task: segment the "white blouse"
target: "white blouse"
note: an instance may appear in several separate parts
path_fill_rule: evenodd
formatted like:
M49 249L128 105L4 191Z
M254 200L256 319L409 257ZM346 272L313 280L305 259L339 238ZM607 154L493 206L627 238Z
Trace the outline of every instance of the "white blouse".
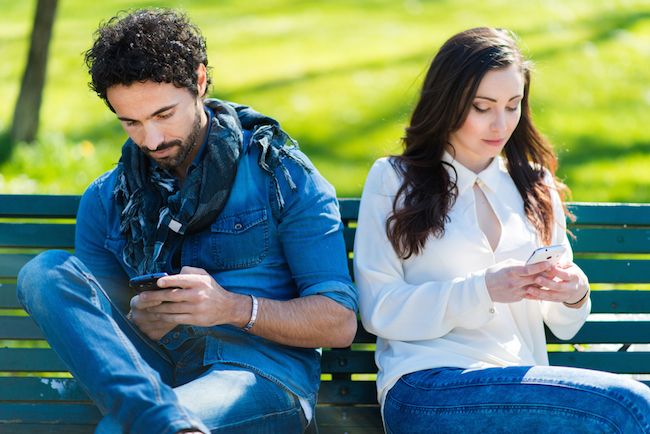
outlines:
M542 245L533 227L525 216L522 198L507 171L504 160L498 157L483 171L477 175L445 153L444 160L452 164L457 173L458 196L449 213L443 238L429 237L422 252L405 260L397 256L386 235L385 225L401 180L387 158L377 160L368 174L361 201L355 242L354 261L355 278L360 294L360 313L364 328L378 336L375 358L379 370L377 384L379 400L382 405L387 392L403 374L438 367L457 367L467 369L521 365L548 365L543 323L547 324L556 336L567 339L575 335L588 316L591 306L590 301L577 309L568 308L561 303L529 300L512 303L496 303L491 300L485 282L485 270L495 264L510 259L526 261L534 249ZM473 186L477 182L501 224L501 236L494 252L478 224ZM566 244L567 252L563 260L572 260L572 253L565 231L565 221L559 196L552 188L555 226L551 244ZM454 180L453 170L446 168ZM550 174L546 181L552 186Z

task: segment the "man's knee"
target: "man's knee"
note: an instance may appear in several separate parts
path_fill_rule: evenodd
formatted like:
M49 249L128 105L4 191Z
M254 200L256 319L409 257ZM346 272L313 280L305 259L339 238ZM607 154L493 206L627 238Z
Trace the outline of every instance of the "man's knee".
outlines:
M49 293L56 291L58 281L65 278L67 263L74 257L68 252L61 250L50 250L41 253L35 257L22 267L18 274L17 285L17 297L21 305L27 310L33 305L42 301L42 298Z

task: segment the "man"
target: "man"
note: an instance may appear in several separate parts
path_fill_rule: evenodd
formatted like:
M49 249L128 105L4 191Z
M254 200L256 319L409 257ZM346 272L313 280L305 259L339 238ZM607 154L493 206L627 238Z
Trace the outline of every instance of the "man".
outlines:
M275 121L245 106L203 98L210 83L205 45L199 30L180 12L145 9L113 18L98 29L93 47L85 54L93 89L116 115L128 136L118 167L95 180L83 195L77 216L76 257L61 251L43 252L20 271L17 295L54 348L105 415L96 432L163 433L194 432L302 432L313 417L320 375L319 347L348 347L356 331L357 295L349 277L335 193ZM157 281L158 288L137 294L128 288L128 278L155 272L169 273Z

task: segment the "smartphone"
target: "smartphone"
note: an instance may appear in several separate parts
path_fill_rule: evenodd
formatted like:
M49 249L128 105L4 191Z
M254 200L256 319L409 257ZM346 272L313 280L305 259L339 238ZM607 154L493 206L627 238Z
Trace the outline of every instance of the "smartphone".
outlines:
M554 265L558 262L567 249L564 245L552 245L538 248L533 252L526 262L527 265L547 261Z
M129 280L129 286L138 292L156 290L167 289L169 288L161 288L157 286L157 280L162 277L167 276L167 273L161 272L163 273L157 273L147 274L139 276L134 277Z

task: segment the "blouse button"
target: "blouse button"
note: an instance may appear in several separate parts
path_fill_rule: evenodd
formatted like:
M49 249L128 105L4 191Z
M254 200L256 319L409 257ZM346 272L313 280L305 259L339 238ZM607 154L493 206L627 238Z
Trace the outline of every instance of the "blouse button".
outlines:
M240 223L236 223L234 226L234 229L239 230L241 230L243 227L244 226Z
M495 309L494 308L490 308L489 311L492 315L493 314L495 313Z

